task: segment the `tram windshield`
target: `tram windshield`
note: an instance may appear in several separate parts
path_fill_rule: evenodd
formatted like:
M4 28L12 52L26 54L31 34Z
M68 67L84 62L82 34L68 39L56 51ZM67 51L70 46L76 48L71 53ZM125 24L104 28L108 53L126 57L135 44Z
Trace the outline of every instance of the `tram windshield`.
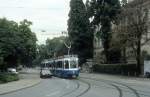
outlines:
M70 68L77 68L77 61L75 60L71 60L70 63Z

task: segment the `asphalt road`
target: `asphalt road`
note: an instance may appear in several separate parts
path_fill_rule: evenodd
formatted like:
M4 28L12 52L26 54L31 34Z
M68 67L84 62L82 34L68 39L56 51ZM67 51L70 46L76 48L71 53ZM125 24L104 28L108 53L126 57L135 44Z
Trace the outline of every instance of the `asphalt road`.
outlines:
M105 75L93 74L81 74L79 79L64 79L53 77L49 79L43 79L41 83L33 87L16 92L4 95L1 95L0 97L150 97L150 85L148 81L142 80L137 80L125 78L114 76Z

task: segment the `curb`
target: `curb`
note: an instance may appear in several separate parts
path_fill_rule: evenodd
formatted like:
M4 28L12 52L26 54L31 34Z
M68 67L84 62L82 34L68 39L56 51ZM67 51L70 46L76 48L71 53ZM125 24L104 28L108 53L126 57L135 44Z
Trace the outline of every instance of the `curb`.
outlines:
M29 88L33 87L41 83L41 79L40 81L30 86L25 87L18 89L6 92L2 93L0 93L0 95L4 95L9 94L15 92L16 92Z
M150 81L150 78L142 77L129 76L121 75L117 75L113 74L115 75L111 74L99 73L88 73L91 74L102 75L106 76L117 77L123 79L135 80L140 81ZM87 73L82 73L85 74Z

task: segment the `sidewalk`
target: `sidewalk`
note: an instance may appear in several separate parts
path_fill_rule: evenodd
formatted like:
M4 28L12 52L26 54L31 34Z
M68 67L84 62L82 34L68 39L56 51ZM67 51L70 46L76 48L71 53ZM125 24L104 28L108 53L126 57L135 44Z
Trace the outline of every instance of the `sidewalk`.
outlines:
M128 76L114 75L107 74L93 73L88 74L88 75L87 77L86 73L81 73L80 75L81 77L85 77L97 79L101 79L108 80L116 82L122 82L128 84L134 84L135 83L139 85L143 85L148 86L146 85L150 86L150 79L149 78L135 77Z
M2 95L17 91L27 88L31 87L40 83L41 80L39 79L22 79L18 81L17 81L4 84L0 84L0 95Z
M20 80L18 81L11 82L3 84L0 84L0 95L2 95L17 91L31 87L36 85L40 83L41 81L40 77L38 75L38 70L36 75L34 74L21 74L20 72L19 77L20 75ZM32 72L31 72L29 73L34 73Z

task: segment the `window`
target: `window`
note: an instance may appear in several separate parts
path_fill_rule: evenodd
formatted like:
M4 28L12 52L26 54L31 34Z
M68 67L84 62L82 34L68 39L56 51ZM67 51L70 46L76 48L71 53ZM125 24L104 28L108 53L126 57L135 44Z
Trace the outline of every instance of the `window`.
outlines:
M70 68L76 68L77 67L77 63L76 60L71 60L70 63Z
M62 61L58 61L58 68L62 68Z
M65 70L66 69L70 68L69 67L69 62L66 60L64 63Z

